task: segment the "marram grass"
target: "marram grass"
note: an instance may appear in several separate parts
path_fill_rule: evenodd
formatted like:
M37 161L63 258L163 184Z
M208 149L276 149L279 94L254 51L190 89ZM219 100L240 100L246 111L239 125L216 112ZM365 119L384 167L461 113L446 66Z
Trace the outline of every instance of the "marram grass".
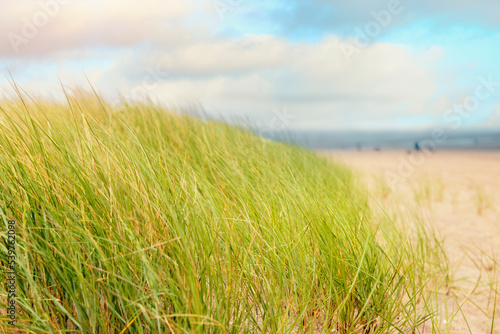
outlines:
M349 170L302 149L261 139L246 131L220 123L202 121L147 104L111 108L96 98L69 96L65 105L25 99L0 104L0 168L1 260L6 263L7 219L17 222L17 327L7 326L5 273L0 274L1 330L34 333L410 333L419 331L424 321L433 321L434 311L427 299L427 285L439 268L441 257L424 233L410 239L387 219L374 217L368 205L367 197Z

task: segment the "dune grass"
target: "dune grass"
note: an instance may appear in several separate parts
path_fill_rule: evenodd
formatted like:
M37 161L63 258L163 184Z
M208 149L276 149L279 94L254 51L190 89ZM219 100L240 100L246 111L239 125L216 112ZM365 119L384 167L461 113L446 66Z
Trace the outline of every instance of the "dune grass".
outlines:
M435 310L427 299L428 287L442 268L443 256L423 229L411 238L387 218L374 216L368 205L367 195L349 170L303 149L258 138L249 132L217 122L206 122L147 104L126 105L113 109L95 97L69 95L66 105L23 99L0 104L0 207L3 227L0 257L5 264L7 220L14 219L17 224L17 329L23 332L40 333L313 333L404 333L419 332L424 322L433 322ZM0 308L6 309L5 273L1 272ZM12 330L2 313L2 330Z

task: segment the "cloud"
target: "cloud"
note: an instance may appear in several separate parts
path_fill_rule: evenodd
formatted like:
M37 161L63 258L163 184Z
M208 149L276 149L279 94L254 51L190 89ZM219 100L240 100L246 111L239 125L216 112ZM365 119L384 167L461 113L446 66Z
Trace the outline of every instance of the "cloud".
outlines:
M0 40L0 57L17 57L42 56L62 50L77 49L102 46L106 47L131 46L150 41L161 40L165 42L178 42L188 35L184 22L192 10L188 2L180 0L159 1L147 0L138 3L132 0L80 1L58 0L48 0L34 1L30 0L2 3L0 18L3 36Z
M304 124L317 127L325 125L325 116L330 119L329 127L334 122L342 125L347 118L360 119L388 118L402 114L417 114L434 110L428 101L437 89L439 77L432 66L442 52L435 47L422 55L414 53L404 46L385 43L376 43L360 54L355 64L349 64L340 50L341 39L334 36L325 39L319 43L295 43L271 36L247 36L233 41L226 39L213 40L206 42L202 40L174 50L165 50L160 47L145 54L139 59L134 59L135 68L157 68L169 73L168 78L160 82L150 94L172 103L183 101L200 101L208 111L224 115L246 115L264 118L275 108L286 106L298 116ZM116 72L123 72L133 64L122 63L124 69L116 68Z
M214 38L207 36L196 41L189 45L183 46L173 50L161 50L161 52L154 52L148 61L161 64L167 67L174 72L189 75L193 74L200 75L219 75L227 73L241 72L261 70L278 66L290 56L290 52L294 52L287 41L282 39L278 39L271 36L258 36L250 35L239 39L219 38Z

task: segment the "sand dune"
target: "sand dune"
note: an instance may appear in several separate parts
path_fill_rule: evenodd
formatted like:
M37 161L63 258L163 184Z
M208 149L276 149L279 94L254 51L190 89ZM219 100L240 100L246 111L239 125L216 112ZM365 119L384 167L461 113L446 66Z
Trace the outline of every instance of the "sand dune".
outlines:
M423 218L431 226L435 228L438 234L444 241L445 250L449 258L453 282L453 289L458 303L465 302L462 307L463 315L459 313L453 323L451 333L490 333L496 293L497 315L493 333L500 333L500 321L498 316L500 304L499 286L494 284L498 281L500 250L500 156L499 152L448 151L444 152L411 154L400 151L374 152L340 151L328 152L323 151L319 153L341 160L363 174L365 180L375 200L385 207L392 206Z

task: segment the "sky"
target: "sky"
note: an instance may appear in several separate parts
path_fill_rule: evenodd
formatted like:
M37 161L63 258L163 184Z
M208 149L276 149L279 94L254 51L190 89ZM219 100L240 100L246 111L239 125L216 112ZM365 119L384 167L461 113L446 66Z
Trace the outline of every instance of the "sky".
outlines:
M337 0L142 0L32 0L12 1L2 0L0 4L0 96L10 97L13 92L11 78L30 95L62 99L61 81L66 88L89 87L89 83L111 103L117 103L119 96L135 102L149 98L155 102L186 110L202 110L211 115L228 119L247 119L260 126L306 130L397 130L445 127L456 129L500 129L500 2L496 0L400 0L343 1Z

